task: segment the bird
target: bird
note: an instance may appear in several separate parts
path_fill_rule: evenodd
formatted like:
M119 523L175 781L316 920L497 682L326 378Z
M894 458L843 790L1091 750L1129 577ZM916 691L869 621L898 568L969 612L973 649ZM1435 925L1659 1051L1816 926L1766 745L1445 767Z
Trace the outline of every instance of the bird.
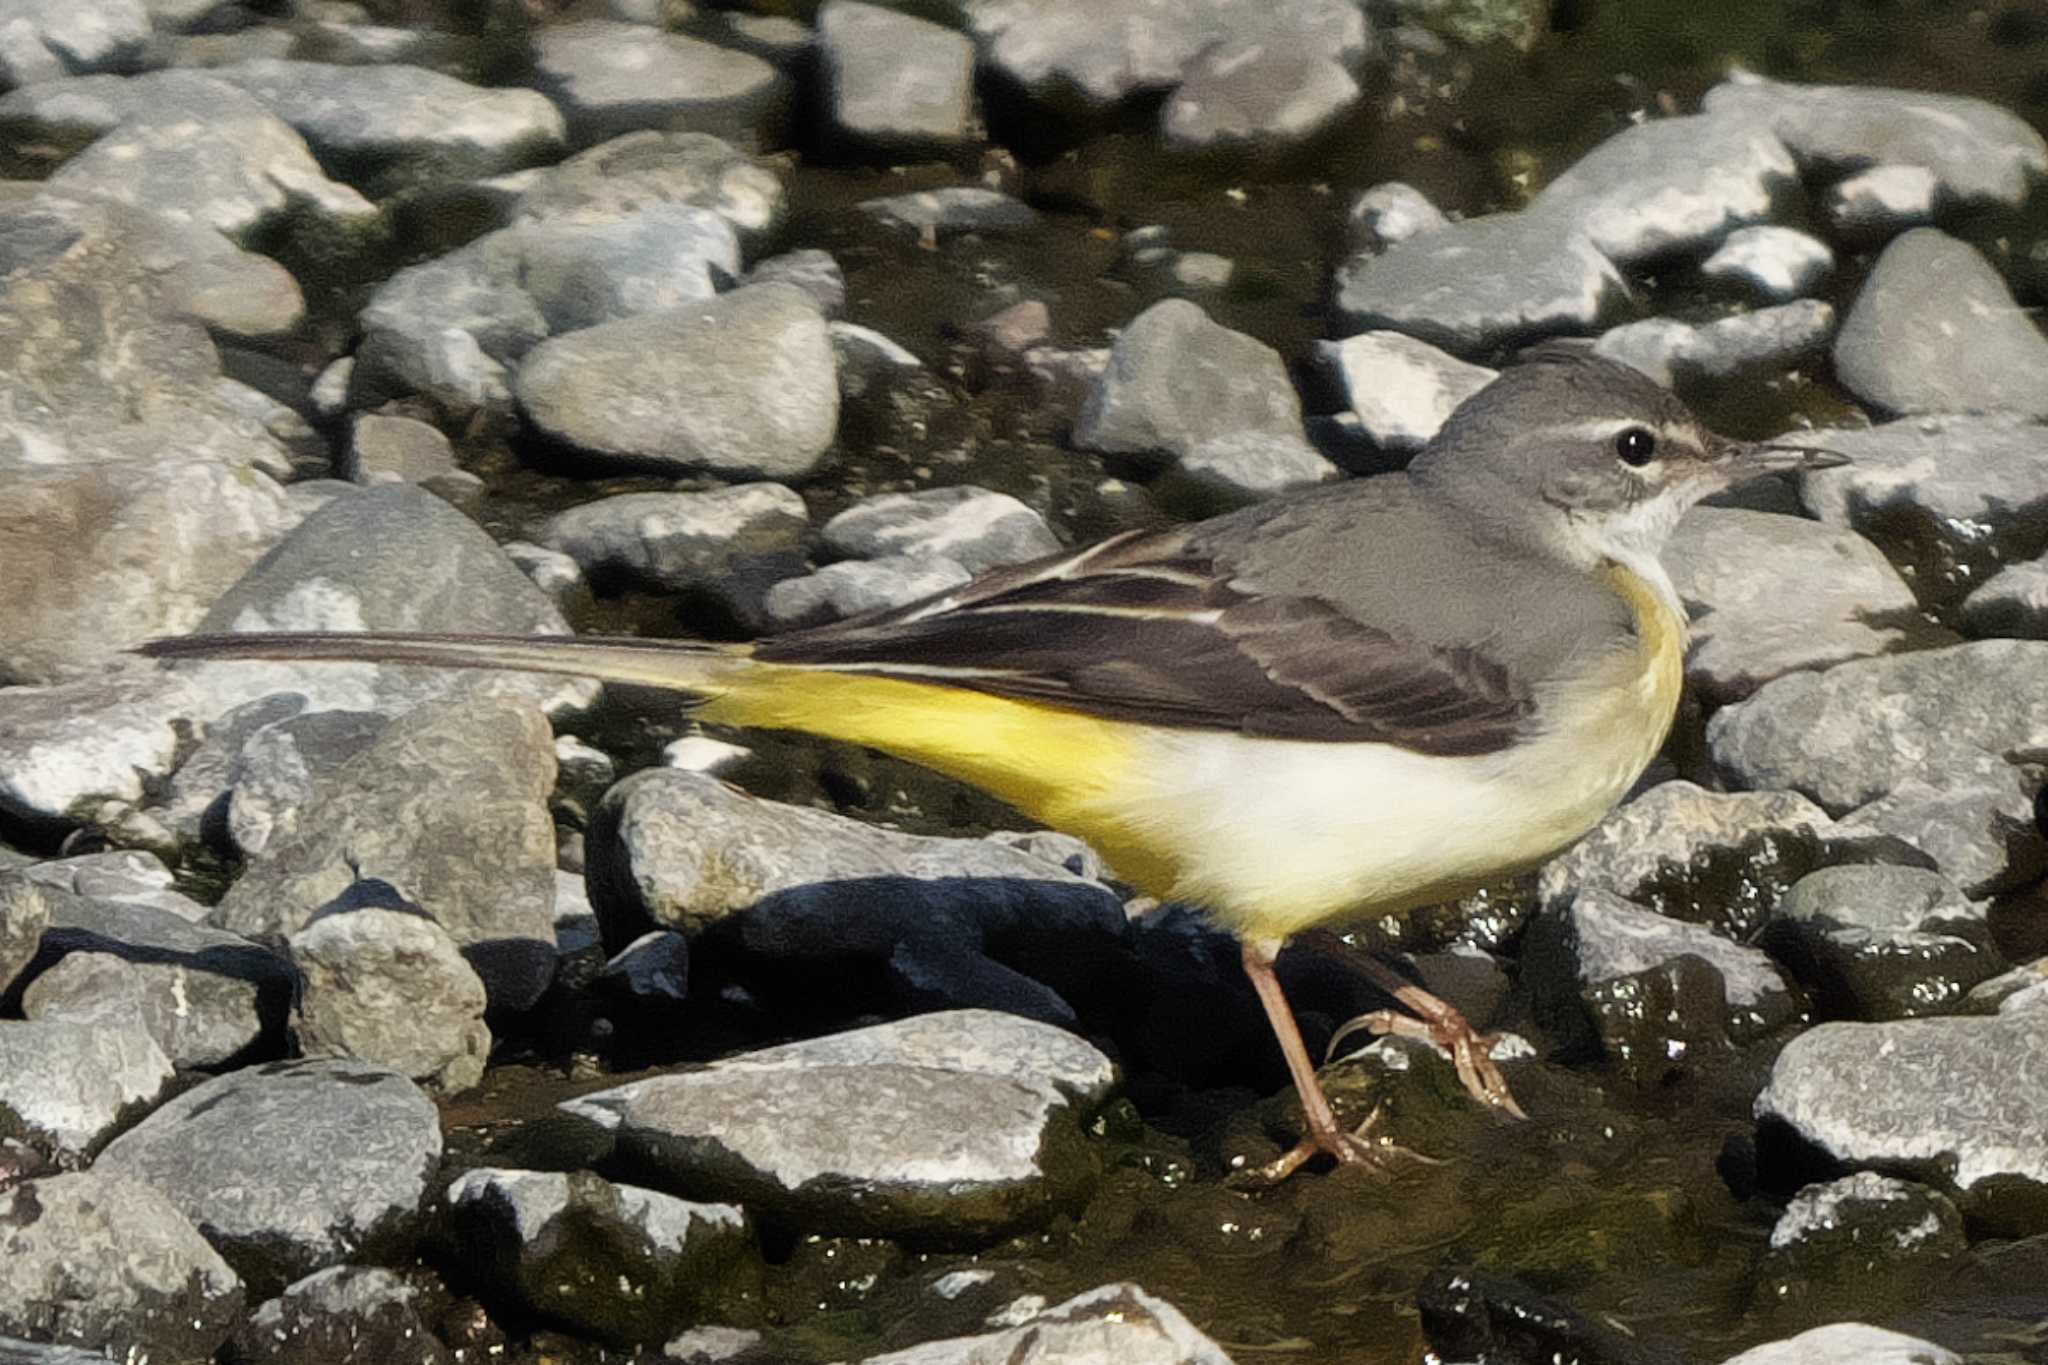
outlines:
M343 660L563 673L679 691L702 722L807 732L883 750L987 790L1034 820L1087 840L1122 878L1149 896L1192 905L1233 936L1302 1102L1306 1136L1266 1173L1277 1180L1321 1152L1344 1164L1382 1162L1385 1140L1336 1119L1274 968L1283 944L1314 927L1438 903L1550 858L1589 831L1630 789L1660 751L1681 701L1687 614L1658 555L1683 512L1704 497L1759 475L1839 465L1842 456L1793 443L1735 441L1707 429L1676 395L1634 369L1586 352L1537 348L1455 409L1406 469L1285 494L1207 520L1133 531L985 575L910 604L736 645L663 639L257 632L164 638L141 647L157 659ZM1415 1018L1384 1010L1368 1020L1376 1031L1418 1033L1451 1047L1466 1087L1485 1104L1521 1114L1479 1034L1450 1006L1382 968Z

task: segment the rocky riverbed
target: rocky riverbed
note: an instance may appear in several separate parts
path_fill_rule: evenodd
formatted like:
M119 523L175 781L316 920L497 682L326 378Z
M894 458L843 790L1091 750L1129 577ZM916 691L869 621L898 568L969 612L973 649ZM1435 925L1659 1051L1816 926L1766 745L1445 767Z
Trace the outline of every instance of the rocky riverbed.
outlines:
M2048 1362L2048 336L2048 22L2023 4L1856 9L1470 0L937 0L915 5L640 0L0 0L0 1361L354 1365L496 1361L942 1364ZM128 649L193 630L383 629L744 638L902 602L1086 539L1396 468L1524 346L1565 336L1638 366L1743 437L1790 430L1855 462L1719 500L1687 518L1667 562L1694 619L1685 713L1651 778L1593 834L1535 874L1435 909L1306 937L1280 964L1314 1048L1387 1001L1356 966L1374 952L1487 1026L1528 1123L1480 1113L1428 1046L1343 1035L1324 1078L1345 1115L1371 1113L1411 1156L1246 1191L1231 1177L1291 1144L1301 1118L1232 944L1183 908L1140 901L1088 847L886 756L787 736L701 729L664 696L559 679L333 665L152 665Z

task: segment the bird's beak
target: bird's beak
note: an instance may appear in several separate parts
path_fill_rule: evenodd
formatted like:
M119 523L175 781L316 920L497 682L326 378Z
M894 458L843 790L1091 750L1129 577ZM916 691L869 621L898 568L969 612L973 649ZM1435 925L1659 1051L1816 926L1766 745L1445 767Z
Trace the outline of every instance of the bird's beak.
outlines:
M1719 449L1715 467L1727 486L1734 486L1767 474L1782 473L1806 473L1839 467L1850 463L1849 457L1835 451L1778 440L1755 443L1728 441Z

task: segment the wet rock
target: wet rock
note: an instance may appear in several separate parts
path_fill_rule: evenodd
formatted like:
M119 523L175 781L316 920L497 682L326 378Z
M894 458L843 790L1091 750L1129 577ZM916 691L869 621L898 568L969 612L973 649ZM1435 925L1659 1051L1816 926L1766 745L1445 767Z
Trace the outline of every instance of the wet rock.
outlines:
M1769 1247L1758 1267L1755 1302L1766 1312L1840 1312L1851 1304L1885 1305L1905 1300L1921 1277L1940 1273L1968 1248L1961 1216L1948 1198L1927 1187L1866 1171L1805 1187L1793 1196L1771 1232Z
M1787 301L1811 293L1834 269L1834 254L1827 244L1797 229L1770 224L1759 224L1735 229L1700 266L1701 274L1710 279L1736 282L1766 300Z
M1288 34L1221 42L1201 52L1187 68L1184 80L1161 108L1161 135L1167 147L1183 151L1273 153L1307 141L1326 129L1359 100L1362 89L1346 64Z
M1873 165L1921 167L1935 176L1945 199L2020 205L2037 177L2048 176L2048 142L2017 116L1988 102L1968 97L1860 86L1800 86L1743 74L1709 91L1703 104L1709 114L1750 116L1765 120L1810 175L1835 175Z
M702 469L731 478L797 479L813 471L833 440L838 417L836 370L824 319L808 296L788 285L749 286L697 305L612 322L544 342L528 354L515 381L519 401L537 428L584 453L682 469Z
M823 542L834 553L848 558L877 559L892 556L953 561L971 575L999 566L1021 563L1060 551L1061 545L1039 514L1011 496L969 485L907 493L882 494L866 498L833 517L822 529Z
M150 15L139 0L116 0L82 9L56 0L11 0L0 14L0 89L53 81L68 75L133 68L142 62L151 33Z
M551 734L541 714L527 706L491 699L427 703L397 718L364 750L317 784L296 830L272 841L225 894L213 917L220 926L255 937L293 936L325 906L367 878L389 883L453 936L489 991L492 1008L516 1012L531 1007L552 979L555 963L553 931L554 827L545 805L556 778Z
M1416 1291L1423 1329L1437 1354L1446 1359L1500 1361L1575 1360L1588 1365L1649 1365L1650 1357L1628 1337L1577 1312L1568 1305L1505 1276L1472 1271L1439 1270L1430 1276Z
M442 180L493 174L548 160L562 152L567 131L561 114L547 98L529 89L484 89L437 72L401 64L345 66L314 62L259 59L212 68L209 75L237 86L298 131L325 164L347 167L350 182L377 196Z
M1966 1217L2009 1237L2048 1228L2048 1153L2038 1140L2048 1123L2048 1044L2030 1011L2003 1015L1824 1024L1794 1039L1780 1055L1754 1109L1761 1122L1760 1155L1768 1170L1780 1164L1796 1167L1806 1149L1847 1167L1877 1166L1924 1181L1953 1199Z
M571 23L546 25L535 29L535 63L539 87L556 100L567 114L572 141L582 146L641 130L703 132L754 148L773 146L791 94L788 79L761 58L675 33L651 32L642 26L588 18Z
M26 1141L35 1151L64 1165L75 1165L155 1100L173 1076L173 1066L135 1012L123 1016L36 1020L0 1020L0 1124Z
M288 951L301 983L294 1000L291 1033L301 1057L350 1058L389 1068L436 1092L453 1095L480 1081L491 1046L491 1033L484 1021L486 988L447 931L423 915L398 909L367 907L320 916L288 938Z
M1589 330L1607 319L1627 295L1621 276L1589 238L1552 216L1523 211L1471 218L1397 243L1378 255L1354 255L1338 269L1334 304L1343 330L1392 329L1461 354L1540 334Z
M1203 443L1223 436L1256 435L1305 444L1299 401L1279 354L1258 340L1215 323L1195 303L1168 299L1147 309L1121 331L1112 350L1109 367L1093 390L1075 426L1073 441L1082 449L1142 457L1157 465L1190 453Z
M1421 191L1406 183L1396 181L1378 184L1361 192L1351 205L1346 218L1347 239L1353 251L1360 253L1377 252L1407 239L1448 225L1450 220Z
M1721 1365L1962 1365L1962 1359L1936 1343L1856 1322L1838 1322L1809 1330L1793 1337L1760 1345L1725 1360Z
M408 1365L450 1365L453 1358L422 1319L428 1305L422 1290L391 1270L364 1266L335 1266L306 1276L257 1308L237 1331L231 1345L237 1365L382 1365L400 1361Z
M460 472L450 440L433 425L413 418L365 413L355 418L348 447L338 472L356 483L399 481L424 484Z
M927 1015L732 1057L699 1070L663 1075L569 1101L563 1110L611 1132L619 1159L673 1188L742 1203L759 1214L829 1234L904 1236L971 1244L1039 1223L1084 1194L1095 1178L1095 1159L1080 1141L1080 1124L1114 1084L1114 1068L1099 1052L1064 1030L1005 1014L972 1010Z
M433 1105L411 1082L395 1073L349 1060L269 1063L216 1078L175 1098L109 1145L95 1164L96 1172L133 1177L155 1187L200 1227L255 1294L274 1294L286 1284L343 1260L376 1259L409 1247L442 1148L439 1120Z
M1831 305L1817 300L1797 300L1783 305L1739 313L1697 326L1668 319L1651 319L1614 328L1603 334L1595 345L1596 352L1631 365L1667 385L1683 378L1725 379L1749 370L1788 366L1819 354L1835 331L1835 311Z
M769 622L764 600L774 585L802 574L810 517L801 497L781 483L752 483L698 493L648 493L616 495L558 513L540 527L536 537L543 545L570 555L590 579L601 586L621 581L709 601L748 629L760 630Z
M1152 489L1163 505L1191 516L1212 515L1289 491L1310 487L1341 477L1339 469L1304 438L1276 436L1260 432L1239 432L1199 441L1154 482Z
M563 634L567 627L555 605L519 571L481 528L432 494L410 485L386 483L323 504L219 598L195 629L200 631L399 630L466 633ZM439 696L497 697L529 701L554 714L583 708L596 696L596 685L584 680L410 669L386 670L372 664L231 663L177 665L170 675L211 699L204 720L252 698L289 690L307 696L310 709L398 712Z
M931 1342L904 1350L866 1358L859 1365L972 1365L985 1360L1002 1360L1008 1365L1094 1365L1113 1361L1121 1365L1230 1365L1230 1357L1171 1304L1135 1284L1126 1282L1101 1286L1049 1307L1040 1302L996 1332Z
M781 283L794 286L809 294L822 313L830 319L836 319L844 312L846 303L846 286L844 274L835 258L828 252L815 248L801 248L760 260L746 275L745 284Z
M521 221L580 216L599 220L615 218L658 203L705 208L727 219L749 248L756 246L781 222L788 200L783 171L708 133L639 131L617 137L530 175L505 210L510 221Z
M183 1069L216 1067L280 1048L285 1007L292 985L288 964L267 949L240 936L202 925L155 906L99 900L50 888L41 889L50 916L21 1006L30 1018L89 1019L108 1009L136 1016L172 1062Z
M2039 419L2048 416L2048 339L2017 304L2000 275L1974 248L1928 227L1898 236L1879 257L1845 319L1833 351L1837 376L1860 399L1896 413L2008 411Z
M1366 331L1339 341L1316 342L1316 362L1337 382L1367 435L1383 450L1409 452L1420 450L1435 434L1452 410L1495 378L1497 371L1464 362L1433 346L1395 331Z
M1941 186L1935 174L1923 167L1906 165L1879 165L1849 176L1828 189L1822 209L1839 232L1851 236L1882 238L1935 221Z
M1960 623L1972 635L2048 640L2048 556L2003 568L1964 599L1959 614Z
M730 1204L690 1202L661 1192L607 1182L592 1174L481 1168L466 1173L447 1190L449 1231L460 1253L498 1294L547 1319L618 1345L660 1341L728 1298L737 1298L759 1274L759 1259L744 1211Z
M776 583L764 598L764 611L777 630L789 630L822 624L871 611L904 605L968 582L972 576L956 562L943 558L893 556L874 560L841 562L825 566L817 572Z
M1834 827L1825 812L1793 791L1767 790L1719 793L1677 780L1662 783L1611 812L1592 833L1541 869L1538 892L1546 911L1557 911L1589 891L1600 891L1688 923L1710 925L1732 940L1746 942L1767 918L1783 889L1820 862L1819 839Z
M1602 1053L1618 1075L1643 1089L1667 1088L1683 1080L1696 1065L1710 1065L1729 1050L1730 1038L1738 1033L1718 968L1699 955L1681 954L1666 961L1589 985L1580 995ZM1738 1032L1753 1037L1759 1018L1744 1017ZM1792 1013L1788 1003L1777 1011L1781 1018Z
M1039 214L1024 203L1000 191L972 186L957 186L866 200L856 206L861 213L886 228L910 232L932 240L964 233L998 235L1028 232L1039 225Z
M1910 589L1877 548L1857 534L1800 518L1736 508L1702 507L1682 518L1663 556L1675 587L1692 614L1691 647L1687 659L1688 682L1715 705L1742 698L1777 676L1897 649L1907 638L1899 623L1917 620L1918 606ZM1796 595L1785 591L1787 584L1803 585Z
M856 0L831 0L818 11L817 32L827 94L827 112L837 133L855 144L882 151L909 152L951 149L973 141L978 133L974 93L975 48L967 37L934 23Z
M76 1345L111 1358L209 1360L242 1314L244 1294L236 1275L171 1201L141 1182L94 1171L26 1181L0 1192L0 1333Z
M1888 1020L1958 1012L1969 990L2002 969L1983 918L1948 878L1929 870L1902 867L1850 866L1821 869L1798 881L1780 901L1777 918L1766 928L1762 943L1799 978L1823 1014L1837 1019Z
M1703 115L1647 120L1607 138L1545 187L1529 210L1573 222L1608 259L1627 265L1672 252L1697 250L1715 244L1735 228L1770 217L1775 204L1798 183L1792 154L1760 119Z

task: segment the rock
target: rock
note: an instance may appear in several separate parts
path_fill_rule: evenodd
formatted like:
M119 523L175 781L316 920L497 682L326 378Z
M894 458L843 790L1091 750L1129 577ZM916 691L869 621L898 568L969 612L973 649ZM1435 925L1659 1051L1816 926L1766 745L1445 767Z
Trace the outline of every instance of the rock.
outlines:
M1701 274L1710 279L1737 282L1755 294L1770 301L1788 301L1810 293L1834 270L1834 252L1822 241L1796 229L1770 224L1741 227L1728 234L1700 266Z
M99 1017L20 1021L0 1019L0 1125L25 1140L34 1150L64 1165L74 1166L157 1098L173 1076L173 1067L136 1014L121 1018Z
M1754 1110L1767 1129L1760 1136L1760 1160L1793 1159L1791 1152L1773 1151L1790 1137L1849 1167L1874 1166L1922 1180L1952 1198L1967 1218L2002 1236L2025 1236L2048 1227L2048 1155L2037 1139L2048 1123L2048 1090L2042 1083L2048 1056L2037 1021L2023 1011L2013 1014L1821 1025L1796 1038L1781 1052Z
M1681 520L1662 558L1692 616L1691 647L1687 659L1687 681L1712 705L1741 699L1778 676L1898 649L1907 641L1904 624L1918 621L1918 606L1911 591L1876 546L1852 532L1796 517L1711 505L1696 509Z
M350 1058L393 1070L436 1092L453 1095L479 1082L491 1049L491 1033L484 1021L486 988L447 931L424 915L374 906L318 917L288 938L288 951L301 983L293 1005L292 1033L299 1055L309 1058Z
M2002 969L1982 912L1972 907L1951 879L1926 869L1878 866L1846 866L1820 869L1797 881L1779 902L1777 918L1765 929L1762 944L1794 973L1826 1017L1887 1020L1957 1012L1970 990Z
M196 629L203 632L379 629L461 633L564 634L567 628L556 606L518 570L481 528L435 496L409 484L381 484L328 502L308 517L216 600ZM306 695L312 708L396 713L438 697L495 697L527 701L555 714L584 708L597 695L594 682L509 673L458 673L441 670L385 669L369 664L238 663L180 664L171 675L213 699L209 719L248 699L286 690Z
M280 1050L284 1013L294 985L288 965L275 954L243 937L199 924L154 906L99 900L47 887L41 890L50 915L21 1005L30 1018L91 1020L108 1008L137 1017L172 1063L182 1068L213 1068L240 1063Z
M1935 221L1941 188L1935 173L1923 167L1907 165L1879 165L1844 178L1828 190L1822 209L1838 231L1853 236L1881 238Z
M633 131L702 131L754 149L773 145L792 93L788 79L761 58L675 33L651 32L642 26L597 19L544 25L534 29L537 83L566 112L573 142L586 146Z
M1448 225L1450 220L1421 191L1406 183L1395 181L1378 184L1361 192L1353 202L1346 218L1347 239L1353 253L1375 253L1407 239Z
M698 493L644 493L615 495L557 513L537 530L538 541L570 556L600 589L622 582L707 601L749 630L760 631L771 621L764 602L774 585L804 573L809 514L801 496L780 483L752 483Z
M978 134L974 92L975 50L964 35L906 14L855 0L830 0L818 10L817 29L829 117L837 134L853 143L886 152L942 151L972 142Z
M922 371L922 363L915 354L876 330L835 319L828 328L839 371L839 383L842 399L886 397L899 379Z
M1362 89L1344 62L1287 35L1221 42L1199 53L1160 112L1160 129L1165 146L1179 151L1275 153L1307 141L1328 128L1359 100Z
M1145 310L1118 335L1108 369L1095 386L1076 423L1072 440L1082 449L1145 457L1156 464L1190 453L1205 442L1224 436L1261 435L1298 444L1305 442L1299 401L1279 354L1263 343L1213 322L1196 304L1168 299Z
M34 863L22 869L25 879L91 898L150 906L195 923L204 918L208 908L174 890L174 874L153 854L137 849L111 849Z
M460 472L451 442L434 425L409 417L361 414L354 420L350 442L338 472L355 483L395 482L425 483Z
M1977 587L1961 602L1959 620L1971 635L2013 637L2048 641L2048 555L2038 559L2008 566Z
M969 485L905 493L879 494L862 500L830 519L821 530L824 543L833 553L850 558L877 559L892 556L947 559L974 575L999 566L1022 563L1058 552L1062 547L1040 515L1011 496Z
M856 206L861 213L883 227L913 233L932 240L964 233L999 235L1028 232L1039 226L1040 216L1026 204L1000 191L974 186L958 186L864 200Z
M975 1365L983 1361L1002 1361L1009 1365L1092 1365L1114 1361L1121 1365L1230 1365L1230 1357L1174 1306L1131 1282L1104 1285L1047 1308L1040 1299L1030 1311L993 1334L953 1338L867 1358L859 1365Z
M10 0L0 18L0 89L56 80L67 75L131 68L141 63L151 34L150 16L140 0L114 0L82 9L57 0Z
M1346 332L1391 328L1457 353L1472 353L1543 334L1589 330L1607 320L1627 295L1622 277L1588 237L1551 215L1523 211L1471 218L1394 244L1378 255L1354 255L1338 269L1334 301L1338 322Z
M1552 215L1577 227L1611 260L1625 266L1671 253L1709 248L1738 227L1770 217L1776 203L1798 184L1794 157L1760 119L1707 115L1647 120L1607 138L1548 185L1530 206L1530 213Z
M1584 1315L1557 1298L1544 1295L1507 1276L1475 1270L1445 1268L1431 1273L1416 1292L1422 1332L1439 1358L1465 1361L1520 1360L1577 1361L1592 1365L1650 1365L1654 1358L1635 1344L1633 1336Z
M1052 334L1052 319L1050 309L1042 299L1024 299L978 320L967 330L979 342L989 357L1000 362L1015 362L1030 350L1045 343Z
M527 415L544 433L587 454L707 471L731 478L799 479L813 470L833 442L838 416L836 370L824 319L808 296L788 285L748 286L702 304L616 321L546 341L529 352L517 375L516 394Z
M379 713L337 710L307 712L305 697L295 693L275 693L235 708L219 718L173 778L162 805L152 808L152 813L183 839L206 842L248 858L260 855L274 837L293 833L318 781L373 742L390 718Z
M841 562L825 566L814 573L776 583L764 598L764 609L775 630L798 629L907 604L967 583L973 577L955 561L943 558L893 556L874 560Z
M161 678L138 667L103 677L53 687L11 687L0 691L0 809L17 819L40 824L76 824L94 820L106 805L129 806L142 799L146 784L170 775L183 742L178 722L193 710L204 709L182 680Z
M1858 398L1893 412L2010 411L2037 419L2048 418L2048 340L2012 297L2002 278L1974 248L1929 227L1906 232L1887 246L1861 288L1836 340L1834 358L1837 375Z
M1904 780L1887 795L1845 816L1838 827L1849 836L1869 834L1901 840L1931 857L1934 865L1974 896L1986 896L2026 884L2048 869L2048 842L2044 842L2037 819L2028 819L2028 783L2020 773L1996 773L1938 784L1916 779Z
M1989 978L1972 989L1966 998L1967 1006L1973 1011L2006 1013L2038 1009L2048 1005L2048 956Z
M663 1346L663 1359L685 1365L767 1365L766 1359L756 1353L764 1340L763 1334L756 1330L721 1326L708 1326L689 1329L670 1338Z
M211 68L210 75L240 88L298 131L324 163L350 166L352 182L377 197L442 180L493 174L548 160L561 154L567 133L562 115L545 96L526 89L484 89L430 70L396 63L349 66L299 61L259 59Z
M425 704L393 720L368 747L317 784L295 831L273 839L230 888L213 915L217 924L254 937L294 936L322 908L368 878L388 883L455 939L489 991L492 1008L516 1013L532 1006L553 977L556 953L553 935L554 827L545 805L556 776L551 734L543 717L530 707L492 698ZM322 936L321 942L337 952L344 946Z
M1162 503L1189 516L1212 515L1286 492L1318 485L1341 477L1341 470L1304 438L1280 437L1258 432L1239 432L1203 440L1186 453L1151 486Z
M571 557L560 552L521 541L507 541L500 546L503 551L558 607L566 606L589 591L581 566Z
M927 1015L744 1054L692 1071L661 1075L566 1102L563 1110L612 1133L618 1159L662 1183L676 1183L827 1234L898 1236L972 1244L1040 1223L1084 1194L1095 1178L1093 1155L1075 1143L1081 1123L1106 1096L1116 1076L1108 1058L1061 1029L1004 1014L974 1010Z
M688 939L672 931L648 931L609 959L595 981L598 988L625 1002L672 1004L688 999Z
M673 204L705 208L728 220L748 248L757 247L780 223L786 208L785 170L750 156L710 133L640 131L623 135L534 173L510 201L506 214L512 222L572 217L600 220L620 217L650 205Z
M1962 1365L1961 1357L1931 1342L1885 1329L1852 1322L1839 1322L1812 1329L1793 1337L1760 1345L1725 1360L1721 1365Z
M95 1163L95 1172L138 1179L156 1188L200 1227L255 1294L274 1294L285 1285L328 1265L408 1251L429 1181L436 1171L442 1148L439 1118L432 1104L411 1082L393 1072L346 1060L272 1063L220 1076L180 1095L110 1144Z
M495 1294L565 1328L628 1348L636 1342L658 1342L759 1279L760 1261L744 1211L730 1204L692 1202L652 1190L613 1184L592 1174L481 1168L465 1172L446 1193L450 1233L459 1253Z
M232 1349L238 1365L377 1365L401 1361L409 1365L451 1365L453 1359L421 1316L430 1307L422 1290L389 1269L361 1266L334 1266L298 1280L256 1309L233 1337Z
M1797 300L1783 305L1734 314L1697 326L1666 319L1650 319L1617 327L1603 334L1594 347L1596 353L1627 363L1669 386L1682 378L1726 379L1748 370L1787 367L1819 354L1836 331L1834 307L1818 300Z
M29 1180L0 1191L0 1333L75 1344L111 1358L209 1360L242 1314L244 1289L234 1273L179 1210L161 1194L138 1181L93 1171Z
M1497 371L1464 362L1433 346L1394 331L1366 331L1339 341L1315 342L1316 363L1339 384L1365 433L1382 449L1399 452L1419 451L1435 434L1451 411L1498 376Z
M1884 1298L1886 1289L1902 1298L1920 1275L1936 1272L1968 1249L1961 1216L1948 1198L1927 1187L1865 1171L1828 1182L1808 1185L1795 1194L1771 1231L1769 1248L1759 1266L1755 1300L1769 1311L1818 1308L1829 1312L1841 1298Z
M815 31L806 23L789 14L699 8L693 14L675 15L673 6L671 22L682 31L725 47L759 56L799 80L809 73L816 43Z
M0 869L0 996L10 995L17 979L35 956L43 934L51 919L50 898L28 877Z
M801 248L760 260L747 274L744 282L748 284L780 283L794 286L809 294L820 310L829 319L836 319L844 312L846 303L846 284L843 272L829 252L815 248Z
M1872 165L1921 167L1935 175L1945 199L2019 205L2030 191L2034 179L2048 175L2048 141L2015 115L1987 102L1969 97L1859 86L1804 86L1765 80L1745 73L1710 90L1703 103L1708 114L1764 118L1809 174L1835 174Z

